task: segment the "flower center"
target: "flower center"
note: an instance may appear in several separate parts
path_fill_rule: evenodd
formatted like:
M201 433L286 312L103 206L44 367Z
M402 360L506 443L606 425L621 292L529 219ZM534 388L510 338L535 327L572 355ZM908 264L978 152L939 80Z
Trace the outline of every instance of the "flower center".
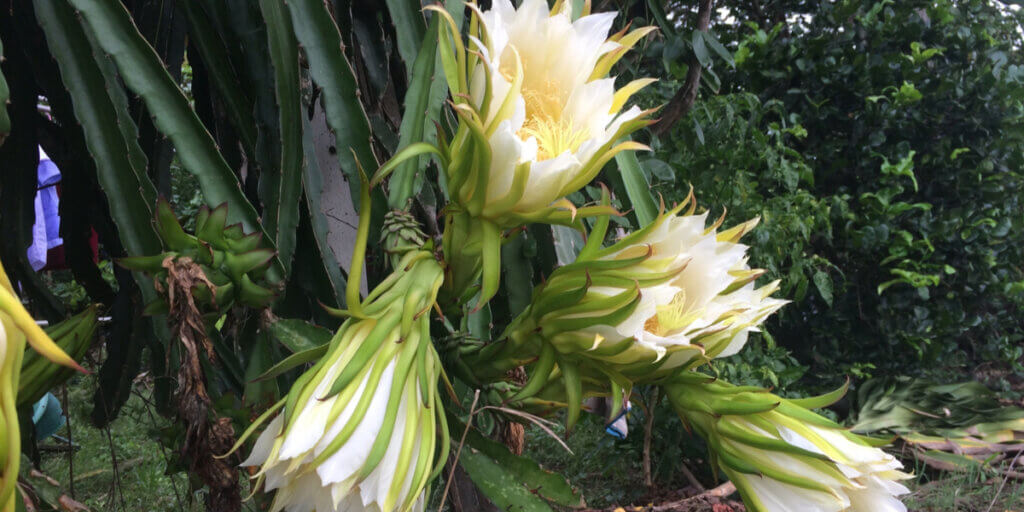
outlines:
M535 77L531 75L527 64L524 60L523 67L524 76L521 92L525 105L525 120L517 135L524 140L534 136L538 145L538 160L553 158L568 150L575 152L589 136L589 131L584 128L575 128L572 118L565 115L565 99L566 93L558 82L542 77ZM512 83L514 78L515 66L514 57L508 58L512 52L507 51L500 67L501 74Z
M661 337L664 337L690 324L694 319L694 315L687 311L686 302L685 291L680 291L672 300L671 302L665 305L658 306L655 314L648 318L644 326L645 331Z

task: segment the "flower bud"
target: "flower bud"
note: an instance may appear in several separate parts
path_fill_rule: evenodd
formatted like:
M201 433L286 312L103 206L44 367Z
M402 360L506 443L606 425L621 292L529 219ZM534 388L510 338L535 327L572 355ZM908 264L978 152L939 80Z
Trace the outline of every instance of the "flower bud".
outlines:
M847 511L904 512L906 508L897 497L910 491L897 481L912 477L900 470L903 464L877 447L887 443L851 433L836 423L808 410L830 404L842 396L846 387L824 396L795 400L786 399L759 388L734 386L704 374L685 372L670 379L664 387L674 408L686 424L707 441L713 461L737 487L749 511L758 512Z
M447 447L437 450L437 427L446 428L436 383L443 369L429 337L429 312L442 279L441 269L428 251L407 254L394 274L371 293L362 309L364 317L348 319L335 335L325 356L298 379L280 406L284 406L259 437L245 466L262 466L258 474L267 491L277 490L272 510L293 512L364 511L401 512L423 509L425 485L444 461L435 459L435 453L447 454ZM443 444L447 440L446 433L439 436Z

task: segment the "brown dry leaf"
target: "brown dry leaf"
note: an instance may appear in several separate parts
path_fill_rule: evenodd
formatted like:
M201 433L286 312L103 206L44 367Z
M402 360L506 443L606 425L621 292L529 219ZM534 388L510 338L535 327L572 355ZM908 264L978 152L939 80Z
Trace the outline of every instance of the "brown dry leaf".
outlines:
M83 504L73 499L66 495L61 495L59 499L59 503L61 507L64 512L89 512L89 509Z

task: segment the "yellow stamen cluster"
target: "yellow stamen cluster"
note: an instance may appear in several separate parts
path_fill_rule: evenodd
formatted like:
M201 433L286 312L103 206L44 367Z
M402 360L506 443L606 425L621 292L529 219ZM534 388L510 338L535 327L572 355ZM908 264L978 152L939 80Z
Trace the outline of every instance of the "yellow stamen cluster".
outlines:
M543 160L553 158L568 150L574 152L590 137L589 130L575 126L572 118L565 115L566 99L562 85L548 78L530 75L528 62L522 62L523 83L521 92L525 105L525 119L523 125L517 134L524 140L532 137L536 139L538 146L537 160ZM502 57L500 72L508 81L513 82L516 70L515 56L510 47Z
M681 291L667 304L658 306L656 313L646 320L645 325L645 330L655 335L664 337L683 327L690 324L696 316L688 311L688 307L685 291Z

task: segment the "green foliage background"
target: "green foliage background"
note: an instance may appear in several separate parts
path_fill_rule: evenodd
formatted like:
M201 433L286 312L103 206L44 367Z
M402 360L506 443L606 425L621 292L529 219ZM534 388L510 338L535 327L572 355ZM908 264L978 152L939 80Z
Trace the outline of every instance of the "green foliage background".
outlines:
M769 277L783 279L782 295L795 301L768 323L762 348L744 352L732 370L776 385L790 382L808 368L808 382L838 383L844 375L970 371L987 362L1020 372L1024 346L1022 250L1024 209L1020 196L1024 158L1024 67L1020 12L1000 3L980 1L886 2L726 2L711 30L734 57L724 59L704 48L708 64L697 105L667 136L651 141L655 151L643 164L654 188L670 201L681 199L690 185L715 216L727 210L729 224L760 215L763 223L749 238L753 264L767 269ZM668 75L648 96L652 102L667 102L686 73L676 57L680 46L694 46L686 30L649 44L636 74ZM686 20L694 15L682 6L668 17Z

